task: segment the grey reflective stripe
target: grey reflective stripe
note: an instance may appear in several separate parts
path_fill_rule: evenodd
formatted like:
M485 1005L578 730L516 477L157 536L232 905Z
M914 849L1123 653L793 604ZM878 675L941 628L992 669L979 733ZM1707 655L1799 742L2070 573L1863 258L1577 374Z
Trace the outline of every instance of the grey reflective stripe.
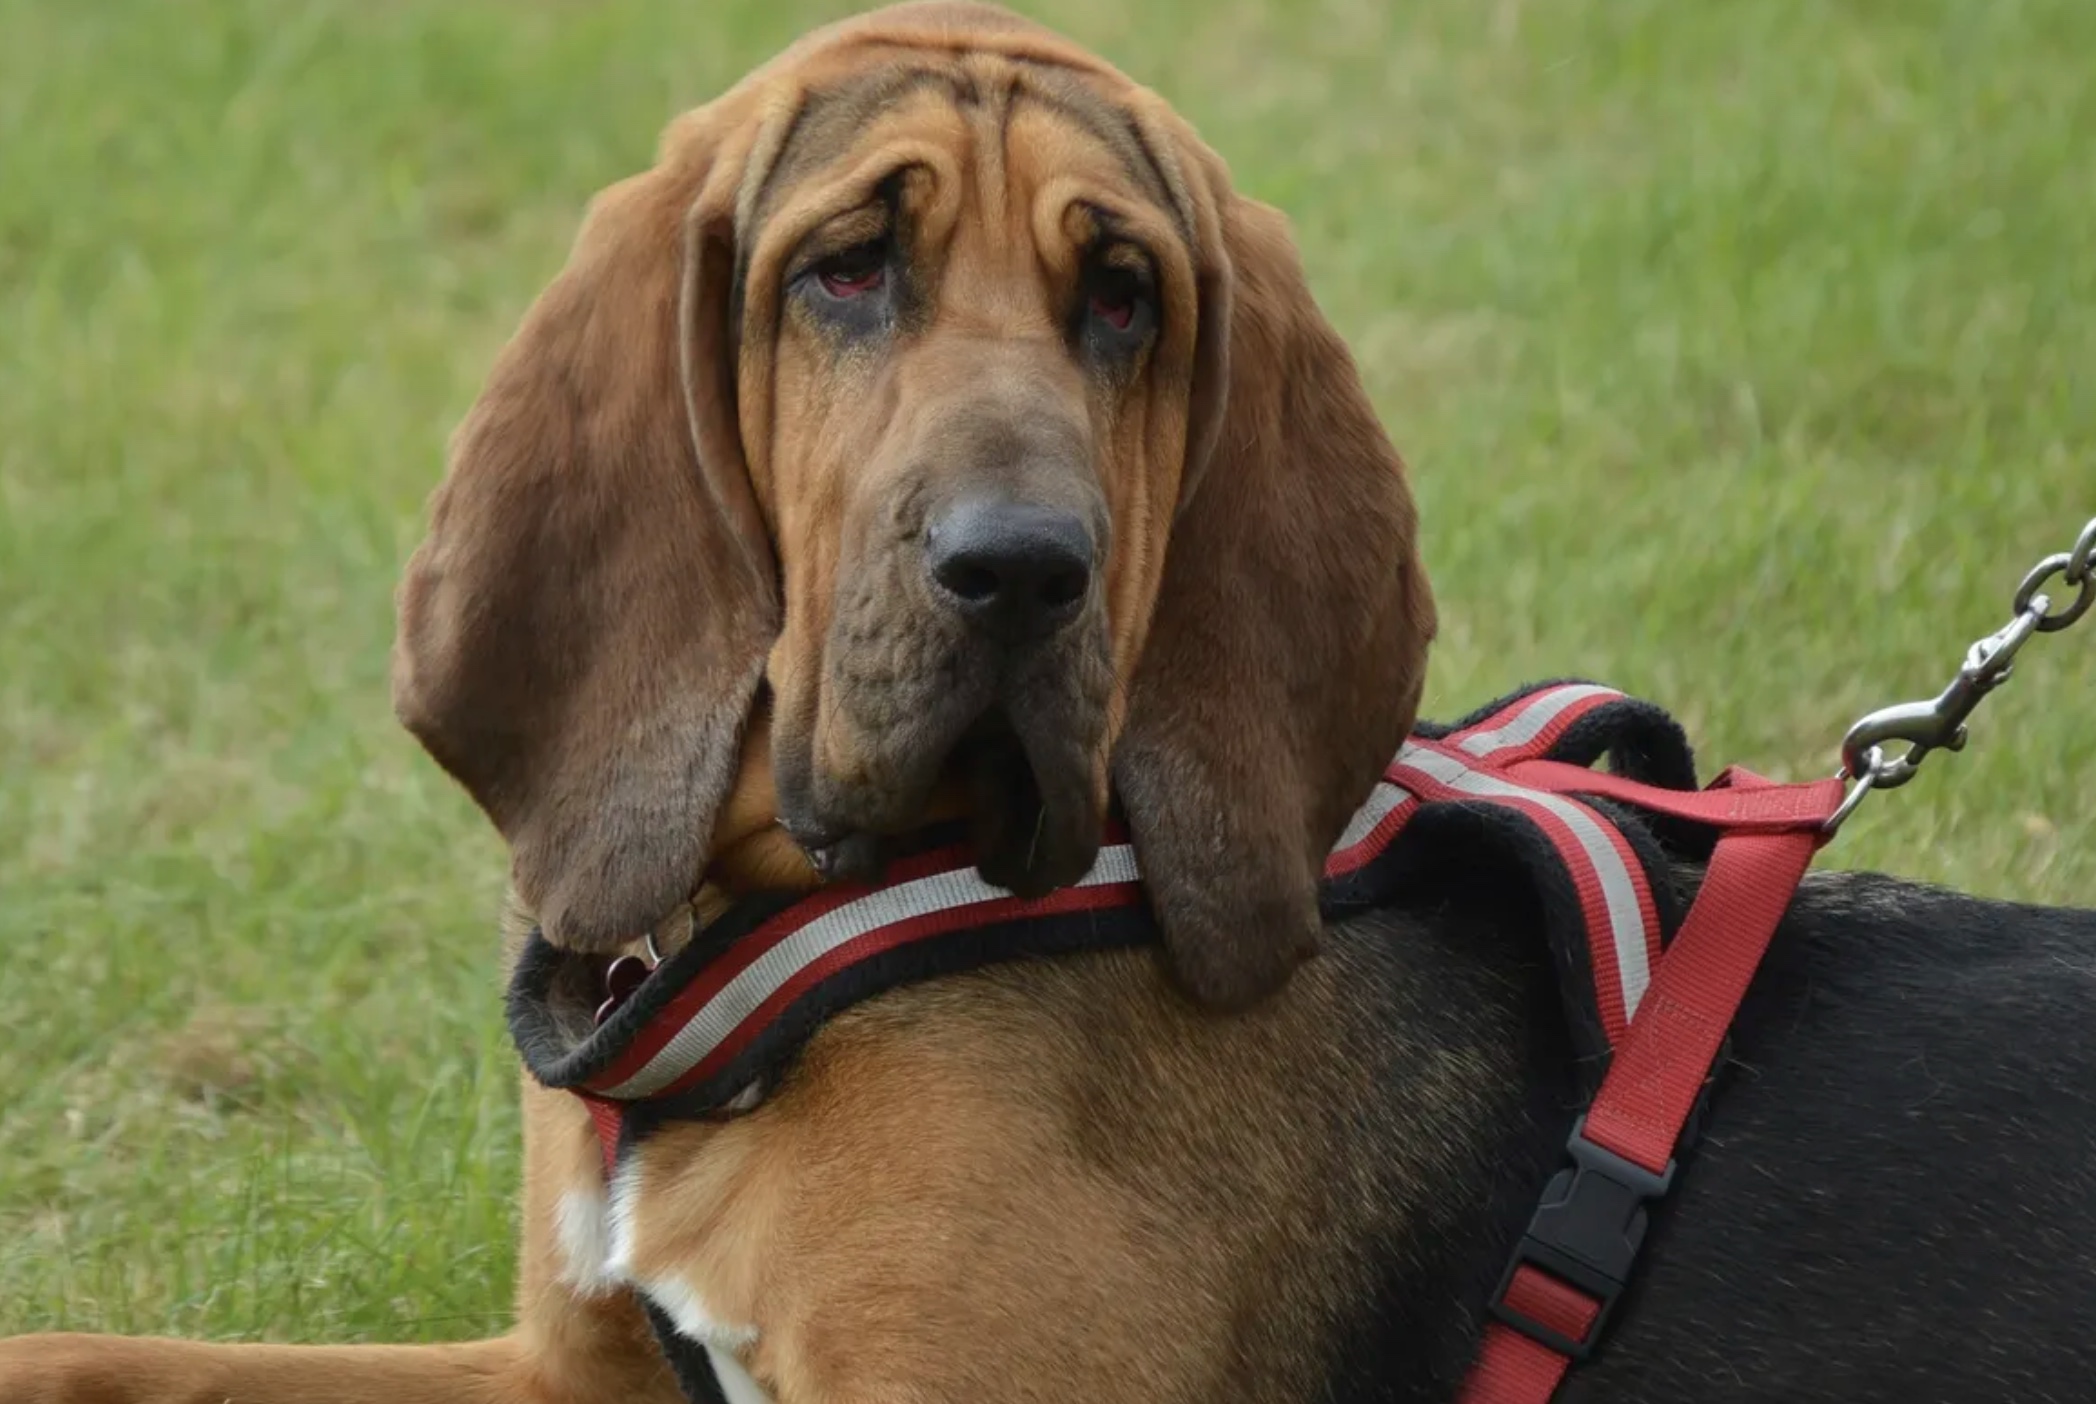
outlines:
M1612 944L1619 974L1626 1022L1633 1017L1650 983L1646 926L1636 887L1621 855L1589 810L1574 802L1475 771L1462 760L1450 754L1407 744L1398 761L1456 791L1485 799L1517 799L1545 810L1565 825L1594 869L1600 885L1611 928Z
M1510 720L1491 730L1472 733L1458 743L1459 749L1470 755L1483 758L1527 744L1572 706L1592 698L1618 698L1624 695L1614 689L1595 685L1575 684L1548 690L1536 697Z
M1331 850L1334 855L1342 853L1363 841L1394 810L1412 798L1411 793L1386 780L1378 783L1372 791L1367 801L1357 812Z
M872 893L827 913L785 937L737 975L709 1000L639 1072L599 1094L617 1100L636 1100L658 1093L696 1066L801 970L851 941L876 930L927 914L1009 898L1011 893L986 883L970 868L931 875ZM1087 887L1134 881L1138 877L1132 846L1121 844L1102 848L1091 870L1074 886Z

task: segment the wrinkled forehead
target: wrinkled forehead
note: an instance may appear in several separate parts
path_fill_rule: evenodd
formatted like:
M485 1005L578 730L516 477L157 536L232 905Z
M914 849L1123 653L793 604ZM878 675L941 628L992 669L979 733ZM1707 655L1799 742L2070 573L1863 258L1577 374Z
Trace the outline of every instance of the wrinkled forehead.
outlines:
M809 82L793 115L747 173L738 201L738 225L746 237L781 221L795 227L836 203L868 198L881 181L908 165L964 167L972 184L985 192L1056 184L1126 222L1152 226L1190 245L1194 220L1193 205L1175 158L1129 103L1117 96L1111 77L1033 58L985 52L955 54L873 46Z

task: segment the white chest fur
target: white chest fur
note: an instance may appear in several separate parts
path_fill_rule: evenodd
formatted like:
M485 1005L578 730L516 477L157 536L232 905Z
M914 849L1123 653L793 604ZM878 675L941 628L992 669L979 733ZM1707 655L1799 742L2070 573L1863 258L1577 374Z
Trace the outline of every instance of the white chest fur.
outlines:
M557 1233L562 1260L561 1279L581 1296L597 1296L626 1287L639 1291L672 1322L679 1334L704 1346L729 1404L773 1404L740 1364L735 1353L757 1341L755 1326L726 1322L714 1314L693 1285L675 1274L637 1280L632 1270L635 1223L640 1188L637 1164L628 1163L613 1181L609 1200L594 1189L573 1188L562 1195L557 1212Z

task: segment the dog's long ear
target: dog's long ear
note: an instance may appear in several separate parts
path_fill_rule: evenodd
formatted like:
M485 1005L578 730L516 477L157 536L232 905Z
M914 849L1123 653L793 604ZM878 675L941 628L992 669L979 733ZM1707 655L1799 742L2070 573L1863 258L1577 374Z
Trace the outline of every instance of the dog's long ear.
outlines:
M737 423L730 319L734 190L740 158L722 149L741 124L719 104L684 119L667 134L657 166L598 195L565 269L529 312L455 438L448 475L432 500L430 534L411 559L399 593L393 691L398 718L471 794L510 843L515 887L552 939L598 949L651 928L691 892L702 871L716 812L735 777L741 735L780 614L771 551L748 482Z
M1196 250L1202 284L1184 502L1171 534L1155 616L1132 686L1128 722L1115 752L1114 775L1177 975L1192 995L1212 1007L1241 1007L1278 987L1319 940L1318 888L1326 855L1413 723L1436 619L1432 597L1415 545L1416 515L1400 460L1377 421L1347 349L1315 305L1282 216L1230 192L1221 162L1186 135L1178 143L1209 248Z

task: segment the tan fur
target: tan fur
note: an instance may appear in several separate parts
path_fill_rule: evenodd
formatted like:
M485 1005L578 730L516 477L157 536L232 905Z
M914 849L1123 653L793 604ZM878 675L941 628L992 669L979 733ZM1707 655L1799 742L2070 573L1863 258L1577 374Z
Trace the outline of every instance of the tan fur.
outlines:
M643 1143L638 1174L650 1193L642 1278L680 1272L723 1318L761 1323L748 1365L783 1400L1208 1401L1297 1399L1330 1343L1315 1325L1333 1300L1360 1289L1319 1246L1341 1240L1361 1222L1348 1179L1315 1169L1335 1149L1320 1122L1331 1091L1276 1075L1296 1048L1325 1035L1338 994L1320 973L1233 1023L1193 1014L1145 955L1094 956L1043 972L998 972L901 992L836 1021L774 1102L725 1128L674 1127ZM1231 1333L1264 1316L1273 1339L1252 1374L1226 1349Z
M1433 615L1401 472L1337 339L1312 304L1280 216L1231 194L1223 166L1157 98L1030 23L974 5L922 3L818 33L667 133L657 167L599 197L567 270L533 309L467 421L401 594L400 715L480 802L511 844L518 904L559 943L606 950L747 890L806 886L813 871L777 821L793 764L880 798L893 768L855 633L910 625L893 601L840 614L884 550L883 513L918 484L968 476L980 427L1021 425L1093 473L1113 530L1100 609L1096 717L1076 698L1074 775L1094 837L1111 783L1126 805L1169 949L995 970L889 994L830 1023L770 1102L735 1122L665 1129L634 1155L633 1282L680 1282L720 1322L756 1330L739 1357L783 1404L1175 1400L1299 1398L1334 1300L1353 1289L1331 1247L1394 1210L1354 1191L1328 1107L1355 1074L1313 1056L1345 1018L1345 994L1318 963L1288 975L1317 943L1315 884L1324 852L1413 717ZM631 1292L581 1283L557 1231L564 1195L606 1190L580 1104L527 1084L518 1328L502 1340L461 1347L322 1349L43 1337L0 1343L0 1396L7 1404L676 1401ZM771 294L800 240L865 205L864 183L904 150L933 174L905 180L939 292L929 327L888 363L854 363ZM1076 272L1075 196L1113 205L1157 254L1163 332L1125 385L1090 381L1071 364L1059 319ZM904 92L833 143L806 150L792 131L809 98L901 59L946 66L982 94L1035 84L1053 101L968 109L937 88ZM1156 172L1140 179L1084 119L1090 103L1120 114ZM946 774L904 804L911 822L968 808L966 787ZM1249 1329L1262 1347L1250 1369L1225 1346ZM726 322L737 267L747 288L741 325Z

